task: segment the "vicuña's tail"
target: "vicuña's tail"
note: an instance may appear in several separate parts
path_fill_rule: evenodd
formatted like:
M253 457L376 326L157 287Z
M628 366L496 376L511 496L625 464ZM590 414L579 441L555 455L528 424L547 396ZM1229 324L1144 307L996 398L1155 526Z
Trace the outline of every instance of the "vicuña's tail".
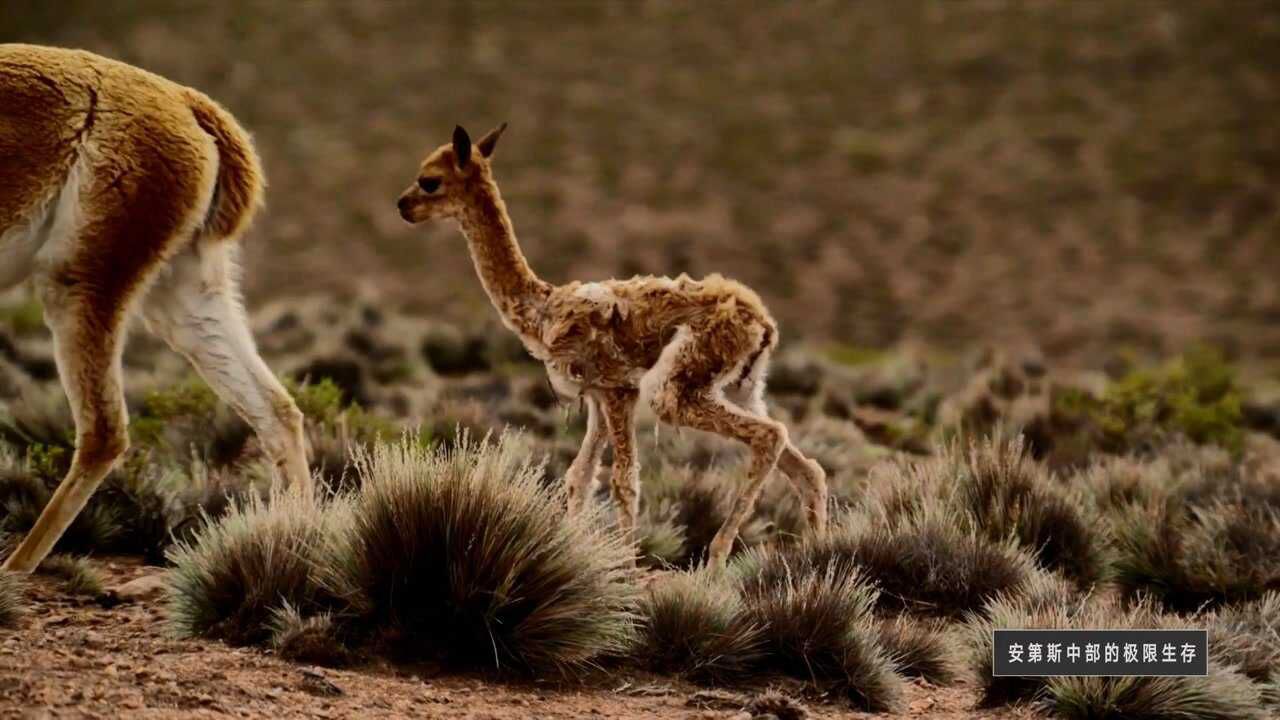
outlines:
M199 126L216 141L218 153L218 165L216 186L201 235L208 238L238 238L248 227L262 203L265 180L258 157L248 134L225 109L204 95L194 92L189 95L190 108Z

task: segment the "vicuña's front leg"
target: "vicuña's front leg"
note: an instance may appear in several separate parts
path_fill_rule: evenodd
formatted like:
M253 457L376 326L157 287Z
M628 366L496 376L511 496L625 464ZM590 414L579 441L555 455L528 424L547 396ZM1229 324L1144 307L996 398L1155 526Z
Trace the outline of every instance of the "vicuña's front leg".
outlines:
M636 450L637 443L634 422L634 410L639 392L632 390L611 391L603 399L603 411L612 442L614 456L611 477L611 489L613 498L617 507L618 525L628 539L634 541L639 508L639 468Z
M586 429L582 445L577 455L567 471L565 480L568 503L568 511L571 516L581 512L592 492L599 465L606 441L600 403L595 397L585 396L585 403L588 411Z
M76 448L70 469L26 537L5 563L5 570L27 573L35 570L82 510L116 461L128 448L127 419L122 386L121 357L123 341L123 323L128 307L114 309L111 303L125 303L123 298L104 298L95 294L75 295L52 282L44 282L45 317L54 337L55 359L70 401L76 425Z

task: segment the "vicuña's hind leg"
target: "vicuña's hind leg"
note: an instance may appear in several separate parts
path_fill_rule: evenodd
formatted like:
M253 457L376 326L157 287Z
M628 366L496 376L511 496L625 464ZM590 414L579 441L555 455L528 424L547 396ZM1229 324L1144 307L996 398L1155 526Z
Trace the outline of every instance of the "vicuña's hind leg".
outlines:
M252 426L269 458L291 488L309 495L314 491L306 459L306 443L303 433L303 418L292 398L259 356L235 287L231 241L200 241L172 263L172 272L159 280L143 307L147 327L190 361L216 394Z
M584 398L588 413L585 435L579 452L567 471L565 479L569 514L574 515L582 510L591 494L606 441L602 414L599 401L590 395Z
M778 469L785 474L802 501L809 533L817 537L824 537L827 530L829 510L829 494L825 471L817 462L804 456L789 439L777 462ZM763 370L754 374L746 393L741 393L733 398L733 402L747 413L761 417L769 417L763 397Z
M23 541L5 563L5 569L17 572L30 572L36 569L84 507L113 465L128 448L127 417L123 396L121 362L124 311L104 312L97 294L72 294L67 288L51 287L42 291L46 320L52 332L57 367L73 412L76 428L76 448L69 471Z
M788 442L786 428L779 422L749 413L726 401L721 388L732 379L733 355L745 356L753 345L746 341L738 348L718 346L716 340L723 342L727 332L714 339L700 338L690 333L682 333L665 351L658 365L669 368L657 382L651 402L656 413L664 421L736 439L747 445L752 455L747 484L740 489L727 518L711 543L707 562L716 569L724 567L741 527L753 513L760 492Z
M829 494L825 471L815 460L805 457L789 439L778 461L778 467L788 477L803 499L809 533L818 538L824 537L827 531L829 508Z

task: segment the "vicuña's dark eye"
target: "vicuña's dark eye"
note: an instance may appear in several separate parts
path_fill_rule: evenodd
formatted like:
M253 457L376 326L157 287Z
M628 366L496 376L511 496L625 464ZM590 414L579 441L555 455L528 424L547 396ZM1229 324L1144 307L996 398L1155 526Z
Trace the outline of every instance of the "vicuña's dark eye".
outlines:
M429 193L435 192L439 187L441 183L441 179L437 177L425 177L418 180L418 184L422 191Z

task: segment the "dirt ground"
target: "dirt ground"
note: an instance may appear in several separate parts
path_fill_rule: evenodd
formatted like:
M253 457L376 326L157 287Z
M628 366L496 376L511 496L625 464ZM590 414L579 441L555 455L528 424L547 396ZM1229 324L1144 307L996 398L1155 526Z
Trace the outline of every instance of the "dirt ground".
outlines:
M162 597L107 606L95 600L70 596L49 578L35 577L29 591L30 608L15 630L0 630L0 718L225 718L346 718L379 716L385 718L462 718L505 720L516 718L749 718L742 708L752 698L752 691L710 691L661 677L603 673L578 683L534 682L493 682L477 677L438 674L419 668L409 671L381 665L339 670L296 665L259 649L235 648L217 642L177 640L166 634ZM976 711L972 689L912 685L902 717L1011 719L1035 717L1028 708ZM112 587L157 571L129 559L107 558L95 562ZM810 718L883 717L851 712L836 705L806 702Z

